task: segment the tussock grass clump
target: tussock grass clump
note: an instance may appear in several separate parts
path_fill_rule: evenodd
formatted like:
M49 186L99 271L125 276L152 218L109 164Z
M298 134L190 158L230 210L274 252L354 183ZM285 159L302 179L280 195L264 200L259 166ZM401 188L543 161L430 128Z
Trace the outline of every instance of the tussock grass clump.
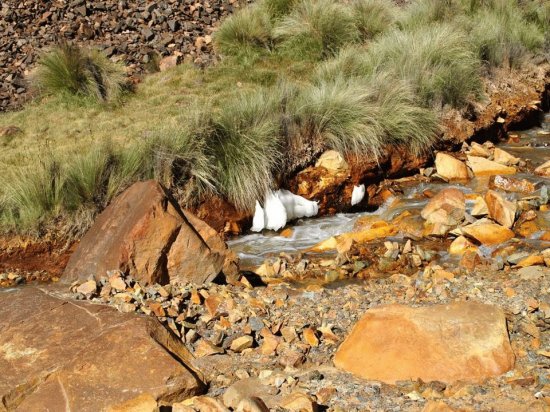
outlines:
M256 5L252 5L243 9L226 19L214 36L214 42L216 50L221 54L227 56L234 56L242 58L251 57L269 51L272 46L272 37L271 33L272 27L270 17L265 8Z
M330 81L322 80L306 89L298 98L296 104L296 122L302 130L301 135L312 134L323 141L326 146L344 153L359 154L378 157L386 145L397 144L405 145L415 152L421 152L429 148L435 140L438 127L438 118L432 111L418 106L413 92L407 84L384 76L372 76L365 78L349 78L339 77Z
M264 0L260 2L261 7L265 9L273 22L288 14L292 11L292 9L298 0Z
M204 110L194 110L186 119L185 125L179 129L165 127L158 131L148 146L147 159L149 163L147 168L154 177L168 187L173 189L177 194L178 199L186 206L194 205L207 194L215 192L215 174L214 163L208 154L207 141L212 131L212 125L211 112Z
M529 22L522 18L520 10L484 10L476 15L472 23L473 27L471 36L481 59L491 66L505 66L513 68L519 67L525 60L526 56L542 48L544 41L544 34L536 24Z
M433 110L422 107L418 105L416 96L411 85L404 81L397 81L385 75L377 75L369 79L367 87L374 92L379 109L379 120L385 132L384 142L403 145L416 154L422 153L432 147L436 139L439 128L439 122L438 115Z
M239 93L233 98L223 103L222 107L214 115L212 122L213 129L208 142L208 147L216 168L216 181L218 190L223 194L240 210L253 211L256 200L263 199L267 190L271 188L273 173L281 162L279 127L276 115L276 99L263 90L256 92Z
M361 35L362 40L366 40L371 39L377 35L389 29L396 19L397 10L391 2L383 0L354 0L351 4L352 10L356 25Z
M329 81L340 76L345 78L370 76L374 69L368 55L368 49L359 45L355 45L342 49L335 57L320 63L316 68L314 76L314 81Z
M16 229L29 230L34 228L41 222L58 213L61 209L63 197L64 177L61 165L59 161L50 158L46 160L41 160L30 168L14 168L8 174L4 175L1 181L2 192L0 196L0 221L4 229Z
M38 89L46 94L57 95L73 95L90 99L96 102L113 102L120 98L125 85L125 74L123 68L107 59L103 54L95 50L86 50L74 45L63 43L53 48L41 57L34 81Z
M480 66L477 57L471 48L467 37L455 27L448 25L435 25L413 31L392 31L381 37L371 44L368 54L369 63L378 73L390 73L399 79L407 81L415 90L422 104L426 106L441 106L447 104L458 107L467 102L470 97L479 95L481 91Z
M358 82L342 78L337 78L330 81L322 81L307 88L301 93L294 104L295 121L301 131L302 136L312 135L321 140L329 147L344 153L350 153L367 154L378 158L383 142L384 130L379 121L378 108L373 99L373 92Z
M301 0L294 8L292 13L282 19L274 29L274 36L281 43L277 46L285 54L300 59L320 60L336 54L340 48L347 44L359 41L359 31L355 23L354 17L349 7L331 0Z

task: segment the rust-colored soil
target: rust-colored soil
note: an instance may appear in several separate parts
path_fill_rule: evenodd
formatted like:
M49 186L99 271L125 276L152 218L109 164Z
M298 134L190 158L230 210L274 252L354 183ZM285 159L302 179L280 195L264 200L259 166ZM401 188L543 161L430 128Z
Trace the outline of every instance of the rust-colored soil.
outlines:
M60 276L64 269L72 252L76 246L76 242L69 247L59 242L44 242L37 240L14 238L10 239L0 238L0 272L16 270L23 272L45 272L51 277Z

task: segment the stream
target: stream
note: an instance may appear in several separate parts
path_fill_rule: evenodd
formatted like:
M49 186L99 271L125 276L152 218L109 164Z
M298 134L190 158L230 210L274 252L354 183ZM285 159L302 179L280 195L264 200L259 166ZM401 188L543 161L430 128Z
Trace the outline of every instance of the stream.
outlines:
M344 213L318 218L301 219L288 226L291 234L286 237L274 231L265 231L261 233L250 233L228 241L228 245L239 255L242 267L252 267L260 265L266 258L278 256L281 252L292 253L302 251L330 237L352 231L358 220L369 218L390 221L403 212L408 211L417 215L430 199L423 195L426 191L436 193L446 187L457 187L467 195L476 193L483 194L488 188L489 175L474 178L464 183L448 183L441 181L426 182L404 178L403 193L389 198L383 205L374 212ZM498 147L528 163L533 169L550 159L550 114L545 114L541 126L524 131L511 133L509 142L498 144ZM549 179L528 173L518 173L512 176L518 179L525 179L535 184L536 192L530 195L540 195L541 189ZM537 247L542 242L548 247L550 242L538 240L544 230L540 230L523 239L525 243ZM543 228L550 228L550 212L541 212L537 223ZM506 197L511 200L528 197L529 195L518 193L507 193ZM490 255L496 247L481 247L480 252L484 255ZM386 240L403 239L403 234L399 233L394 237ZM447 252L442 252L443 261L451 259ZM473 201L469 200L467 204L467 212L471 209Z

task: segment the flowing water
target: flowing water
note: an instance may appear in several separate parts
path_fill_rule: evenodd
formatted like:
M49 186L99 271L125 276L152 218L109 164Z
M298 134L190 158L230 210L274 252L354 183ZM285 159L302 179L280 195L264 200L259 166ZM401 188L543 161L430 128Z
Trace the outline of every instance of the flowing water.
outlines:
M390 221L404 211L420 211L429 200L421 194L427 190L436 193L446 187L457 187L465 193L476 193L483 194L487 190L489 177L475 178L464 184L451 184L443 182L417 182L405 187L402 195L388 199L384 205L373 212L338 214L331 216L298 220L291 225L292 233L289 237L282 236L278 233L270 231L246 234L228 242L229 246L240 256L242 267L252 267L260 264L268 257L277 256L282 252L291 253L302 251L329 237L352 231L357 220L369 215L383 220ZM528 162L535 167L550 159L550 114L546 114L540 127L516 133L511 136L518 135L504 144L499 144L500 148ZM537 191L531 195L539 195L544 183L549 183L549 179L526 173L517 173L513 178L524 179L536 184ZM538 239L543 231L539 231L524 239L524 243L537 247L541 246ZM539 216L539 223L543 226L550 226L550 212L541 212ZM481 247L480 252L488 256L495 248ZM509 199L527 196L524 194L510 193L506 195ZM445 253L440 256L446 261L451 258ZM471 208L473 202L468 200L467 211ZM403 238L402 234L388 240ZM546 247L550 247L549 242L544 242Z

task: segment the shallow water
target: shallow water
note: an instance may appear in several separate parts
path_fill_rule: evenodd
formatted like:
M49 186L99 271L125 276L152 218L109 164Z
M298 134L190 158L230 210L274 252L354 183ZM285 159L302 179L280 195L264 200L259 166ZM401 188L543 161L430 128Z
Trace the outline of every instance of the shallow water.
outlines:
M365 216L377 216L382 220L389 221L405 211L421 210L429 200L420 194L426 190L436 193L444 188L455 187L466 193L483 193L487 190L489 176L475 178L464 184L451 184L443 182L420 182L413 187L405 188L404 193L398 197L389 198L384 205L374 212L344 213L319 218L301 219L286 226L293 229L292 235L287 238L271 231L265 231L261 233L250 233L228 241L228 245L240 256L242 267L251 267L261 264L267 257L278 256L281 252L292 253L304 250L329 237L352 231L356 221ZM550 159L550 114L546 114L541 127L539 127L516 133L519 137L518 141L499 144L499 147L520 158L531 163L536 167ZM548 182L549 179L524 173L518 173L512 177L520 179L526 179L538 185L540 191L541 182ZM543 232L537 232L524 242L537 246L538 238ZM488 257L495 248L483 248L479 251ZM506 195L509 199L521 197L525 195L511 193ZM544 221L550 221L550 212L541 214ZM446 261L451 258L443 253L441 260ZM467 201L467 211L471 206L473 202ZM396 239L403 238L399 234Z

